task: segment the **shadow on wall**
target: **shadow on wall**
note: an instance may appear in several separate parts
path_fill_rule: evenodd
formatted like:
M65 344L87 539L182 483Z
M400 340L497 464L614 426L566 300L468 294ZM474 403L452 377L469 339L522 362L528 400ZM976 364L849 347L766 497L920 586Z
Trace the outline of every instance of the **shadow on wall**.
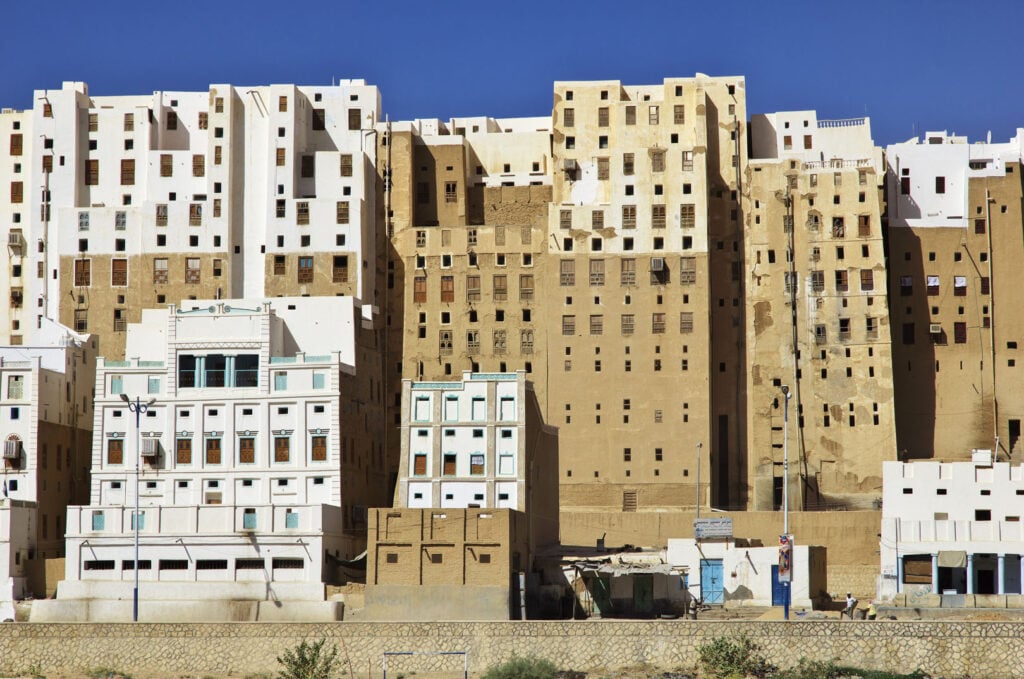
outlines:
M934 343L945 341L943 334L932 337L925 256L920 239L910 228L889 229L888 240L890 244L889 261L899 264L892 267L894 274L889 286L889 307L893 321L890 329L893 348L892 357L897 447L899 460L932 458L935 453L936 409L936 376Z

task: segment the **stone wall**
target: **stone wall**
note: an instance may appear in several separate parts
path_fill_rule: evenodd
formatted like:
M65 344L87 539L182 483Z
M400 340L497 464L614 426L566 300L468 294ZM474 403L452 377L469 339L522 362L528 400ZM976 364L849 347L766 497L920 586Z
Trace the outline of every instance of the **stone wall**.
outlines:
M787 667L803 656L870 668L908 672L918 668L937 677L983 676L992 678L1011 677L1024 663L1024 623L986 622L848 622L828 621L784 622L690 622L678 620L645 622L625 621L454 623L214 624L0 624L0 672L10 674L31 669L44 674L80 674L91 668L105 667L144 677L219 675L276 672L276 656L303 639L326 637L336 643L360 679L370 666L378 678L383 651L467 650L472 673L517 654L545 656L564 669L605 670L646 664L660 669L693 668L699 646L715 638L743 634L750 636L773 662ZM395 660L403 665L391 667L397 673L461 670L461 658L420 656Z

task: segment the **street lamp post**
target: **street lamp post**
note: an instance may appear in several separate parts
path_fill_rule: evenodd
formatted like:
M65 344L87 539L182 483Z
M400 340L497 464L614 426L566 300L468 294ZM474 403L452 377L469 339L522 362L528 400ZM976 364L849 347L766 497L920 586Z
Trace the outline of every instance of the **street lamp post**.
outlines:
M132 521L134 536L134 577L133 600L133 622L138 622L139 598L139 540L140 506L139 495L142 451L141 446L141 415L146 412L156 399L151 399L143 404L138 396L133 403L127 395L122 393L119 398L127 404L129 411L135 413L136 425L136 450L135 491L135 508Z
M788 432L788 416L789 402L792 396L789 387L784 385L781 389L784 396L784 451L783 470L784 474L783 491L784 534L789 542L790 554L790 579L792 576L792 545L789 539L789 479ZM785 581L784 618L789 621L791 580Z

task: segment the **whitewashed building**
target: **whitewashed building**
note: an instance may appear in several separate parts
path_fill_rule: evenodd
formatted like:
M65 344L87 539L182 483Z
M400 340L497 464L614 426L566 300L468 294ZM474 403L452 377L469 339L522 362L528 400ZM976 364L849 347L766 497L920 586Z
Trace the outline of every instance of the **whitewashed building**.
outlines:
M889 598L897 594L957 594L992 595L1021 594L1024 581L1024 522L1024 465L994 461L990 450L976 450L971 461L955 462L921 461L908 463L888 462L883 464L883 507L882 512L880 597Z
M40 597L48 594L46 561L64 557L65 510L68 504L83 502L88 499L90 434L92 423L92 391L98 350L97 338L79 335L46 320L38 333L41 345L0 346L0 436L4 440L0 462L0 620L14 619L14 602L32 596Z
M551 518L543 509L554 507L557 517L557 500L546 496L544 487L532 488L532 476L543 470L554 474L553 460L557 459L552 430L533 420L533 392L523 371L516 373L473 373L466 371L459 382L403 382L403 411L400 470L395 506L412 508L499 508L530 512L538 505L542 515ZM526 440L527 432L536 426L545 427L533 435L546 434L535 441Z
M0 328L0 338L30 336L37 315L59 319L77 330L110 335L104 346L108 356L122 358L127 324L140 321L142 309L190 299L344 294L375 301L375 126L380 108L380 91L362 80L342 80L338 84L319 86L273 85L250 87L214 84L205 92L158 91L134 96L92 96L84 82L64 82L60 88L35 90L32 110L0 113L0 181L5 188L0 207L11 263L20 269L4 287L20 291L33 307L14 314Z
M402 381L399 471L393 508L374 508L369 515L365 605L358 618L369 620L503 620L524 618L536 604L534 593L541 580L541 568L536 559L539 549L558 545L558 430L543 422L532 384L523 370L515 373L464 373L461 380L430 382Z
M362 322L358 305L351 296L191 302L181 307L145 311L142 324L129 326L126 361L100 361L97 371L90 504L68 509L66 578L59 587L58 600L33 608L33 620L130 620L134 573L134 508L138 491L140 619L261 620L286 618L337 619L340 604L325 602L324 584L339 582L338 565L364 548L354 519L370 452L355 390L356 330ZM149 404L136 431L135 416L123 398Z
M733 606L781 606L784 602L785 593L778 581L778 566L779 550L777 546L747 546L734 539L697 540L686 538L668 540L667 562L675 568L688 571L687 586L691 594L707 604L727 604ZM796 543L792 553L791 607L811 609L814 604L828 595L825 548Z

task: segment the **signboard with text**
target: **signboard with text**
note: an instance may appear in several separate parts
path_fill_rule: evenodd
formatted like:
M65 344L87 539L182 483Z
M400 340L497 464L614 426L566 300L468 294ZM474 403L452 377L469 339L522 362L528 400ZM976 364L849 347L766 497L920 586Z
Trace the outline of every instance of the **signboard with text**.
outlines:
M715 518L702 518L694 520L694 535L696 539L731 538L733 535L733 522L731 518L725 517L719 517Z

